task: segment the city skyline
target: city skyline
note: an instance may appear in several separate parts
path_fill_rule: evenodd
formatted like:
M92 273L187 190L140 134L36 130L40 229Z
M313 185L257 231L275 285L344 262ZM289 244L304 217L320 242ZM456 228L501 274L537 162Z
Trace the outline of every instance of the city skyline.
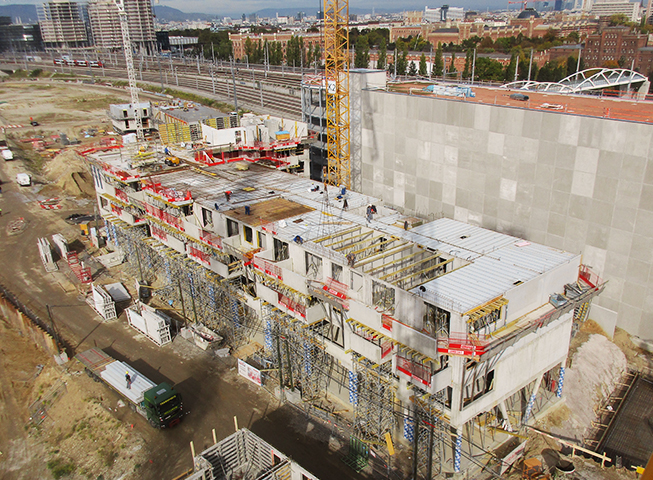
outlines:
M153 2L153 6L166 6L175 8L185 13L193 13L214 14L218 16L239 17L243 14L251 14L266 10L278 10L280 15L290 9L303 12L313 16L322 2L312 1L290 1L282 2L274 0L248 0L240 1L230 0L220 3L203 0L161 0L157 2ZM364 0L350 3L348 8L355 13L359 13L362 9L371 13L373 8L376 13L390 12L399 12L407 10L423 10L425 6L436 8L447 2L417 2L410 0L403 2L397 2L389 0ZM468 9L484 10L489 9L505 9L507 5L505 1L493 0L488 1L478 0L460 0L455 3L449 3L450 6L462 7ZM39 5L45 2L41 0L24 0L19 3L2 2L4 6L14 5Z

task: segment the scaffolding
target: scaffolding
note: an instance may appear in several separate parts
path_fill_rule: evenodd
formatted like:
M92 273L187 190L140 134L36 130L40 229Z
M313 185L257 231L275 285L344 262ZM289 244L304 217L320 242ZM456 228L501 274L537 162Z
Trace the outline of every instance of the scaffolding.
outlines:
M333 358L326 351L323 338L315 331L307 327L305 323L267 303L263 303L262 307L265 344L265 354L270 364L277 369L280 384L292 390L297 389L301 392L302 400L306 402L316 402L325 396L329 377L329 373Z
M165 245L155 238L147 235L146 228L132 227L114 217L108 217L107 228L108 236L114 244L125 252L131 273L150 284L160 284L161 286L153 289L154 295L181 314L185 321L201 324L221 335L232 348L236 349L248 343L261 326L258 315L249 307L239 285L242 277L231 279L224 279L187 256ZM225 261L231 256L221 256L220 260Z
M376 445L385 445L385 435L394 431L396 420L395 413L395 391L394 380L391 373L392 362L387 362L382 365L374 364L365 358L354 353L353 358L354 371L350 373L350 399L354 407L354 423L353 427L355 436L366 443Z
M406 438L413 443L413 480L429 480L435 476L441 474L441 469L445 459L445 445L449 427L444 417L445 395L444 390L432 395L426 393L414 386L415 393L413 397L413 416L406 421L413 427L407 429L410 433Z

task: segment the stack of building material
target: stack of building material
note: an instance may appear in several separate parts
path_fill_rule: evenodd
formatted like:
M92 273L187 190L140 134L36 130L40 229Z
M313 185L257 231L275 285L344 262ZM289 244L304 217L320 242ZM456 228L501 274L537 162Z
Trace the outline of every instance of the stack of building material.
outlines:
M189 142L192 140L190 127L187 125L176 123L159 124L159 132L161 140L163 144Z
M65 238L62 234L53 234L52 239L54 244L57 249L60 256L63 259L67 258L68 251L68 247L67 242Z
M73 251L67 252L67 259L69 267L82 284L91 284L92 281L91 268L87 266L82 262L80 262L77 252Z
M105 321L112 320L117 318L114 299L100 286L92 285L92 296L87 298L87 302Z
M100 376L111 386L134 403L138 404L143 401L144 393L152 388L156 386L153 382L127 364L116 360L106 366L105 370L101 372ZM131 381L127 389L126 374L129 374Z
M129 325L145 335L149 339L159 346L161 346L171 342L170 323L160 312L144 304L138 303L133 307L129 307L126 311Z
M54 262L52 254L52 248L47 238L40 238L37 240L40 256L43 264L45 268L46 272L52 272L58 270L58 265Z

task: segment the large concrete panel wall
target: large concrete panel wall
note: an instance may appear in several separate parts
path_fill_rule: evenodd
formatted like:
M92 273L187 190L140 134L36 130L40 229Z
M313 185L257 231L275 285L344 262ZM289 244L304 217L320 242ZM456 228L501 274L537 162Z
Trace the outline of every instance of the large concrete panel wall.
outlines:
M427 217L445 216L584 255L582 260L610 282L591 313L607 324L614 322L632 334L653 340L653 161L653 125L551 112L471 103L463 101L410 96L366 89L361 98L361 181L354 187L401 209Z

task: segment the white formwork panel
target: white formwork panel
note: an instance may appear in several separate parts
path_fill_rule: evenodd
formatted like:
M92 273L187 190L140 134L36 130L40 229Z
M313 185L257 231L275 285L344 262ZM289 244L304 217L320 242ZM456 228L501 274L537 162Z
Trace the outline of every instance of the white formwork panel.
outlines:
M51 236L53 241L59 253L59 254L62 259L66 259L68 251L68 246L67 242L65 238L62 234L55 234Z
M110 295L100 286L92 285L92 293L93 301L92 305L96 312L106 320L112 320L117 318L115 303Z
M37 240L40 256L43 264L45 268L46 272L50 272L57 271L59 266L54 262L52 254L52 248L47 238L42 237Z
M130 308L126 309L126 312L129 325L143 334L147 335L147 329L145 321L142 316L130 307Z
M170 328L166 320L159 315L156 311L150 311L149 309L145 309L141 312L147 326L148 336L153 342L160 346L164 345L171 342Z
M170 326L166 320L152 308L141 303L140 313L136 311L138 307L126 309L129 324L134 328L144 334L146 337L159 346L162 346L171 342Z

